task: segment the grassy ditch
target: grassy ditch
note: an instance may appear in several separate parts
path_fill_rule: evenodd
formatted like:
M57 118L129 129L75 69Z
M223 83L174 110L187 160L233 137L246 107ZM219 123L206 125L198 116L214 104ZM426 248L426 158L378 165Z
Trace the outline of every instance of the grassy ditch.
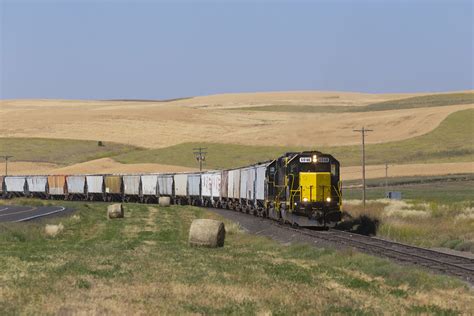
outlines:
M0 138L0 151L14 156L13 161L43 162L52 163L63 165L67 165L122 154L133 150L137 150L137 147L128 145L109 142L103 142L103 146L98 146L98 141L63 139L31 138Z
M450 248L456 250L474 253L474 205L472 201L460 202L445 204L434 202L400 201L381 199L379 200L369 200L364 211L360 200L347 200L344 206L344 210L355 217L362 215L367 215L373 219L378 219L380 224L377 235L393 240L401 242L429 248L438 247Z
M474 253L474 180L453 181L406 185L399 187L388 187L393 191L400 191L404 200L398 201L383 199L385 188L371 188L367 190L368 203L365 212L360 202L361 194L361 189L344 189L344 196L346 200L344 204L344 210L353 216L366 215L379 220L380 224L378 235L398 241L426 247L444 247L462 251L468 251Z
M302 105L279 105L259 106L233 109L236 110L261 111L275 112L326 113L360 112L395 110L417 108L434 107L474 103L474 93L452 93L448 94L440 94L420 96L374 103L364 106L334 106L330 105L326 106Z
M126 204L126 219L109 221L105 217L106 203L60 202L76 209L75 215L46 220L47 223L62 223L65 229L54 238L44 236L44 222L20 224L3 224L0 228L0 280L0 313L5 314L95 313L134 314L324 314L328 313L347 314L398 314L415 313L468 314L474 307L473 290L453 278L431 274L414 268L398 266L385 260L350 251L338 251L301 245L284 246L265 238L244 233L237 225L226 222L228 229L225 247L213 250L187 247L187 235L190 223L195 218L217 218L214 214L192 207L177 207L161 208L149 205ZM22 200L10 201L18 205Z
M366 146L366 160L368 164L439 162L459 162L474 161L474 141L472 137L474 133L474 109L469 109L452 113L434 130L426 134L405 140L378 144L370 144ZM218 168L229 168L243 166L260 161L272 159L286 152L307 150L311 148L297 147L253 146L213 143L184 143L178 145L158 149L128 152L114 157L117 161L124 163L159 163L177 165L189 167L196 167L196 162L193 156L193 148L200 147L207 147L208 154L206 158L205 168L211 169ZM343 166L352 166L360 164L360 145L350 146L324 147L312 148L333 154L340 161Z

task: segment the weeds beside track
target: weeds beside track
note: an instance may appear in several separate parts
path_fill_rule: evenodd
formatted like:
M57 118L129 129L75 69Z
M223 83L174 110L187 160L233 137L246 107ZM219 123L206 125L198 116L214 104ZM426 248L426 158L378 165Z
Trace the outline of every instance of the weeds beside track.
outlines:
M467 257L450 254L420 247L413 246L383 239L375 237L371 237L332 229L328 231L315 231L307 229L300 229L290 228L303 234L312 236L332 242L341 243L346 246L356 248L364 252L375 255L389 258L404 263L408 263L422 266L435 271L459 277L471 283L474 283L474 260Z

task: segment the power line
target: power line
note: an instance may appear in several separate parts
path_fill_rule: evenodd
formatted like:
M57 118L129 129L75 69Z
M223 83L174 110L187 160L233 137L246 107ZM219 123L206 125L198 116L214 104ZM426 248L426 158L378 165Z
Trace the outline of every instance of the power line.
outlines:
M208 149L206 148L198 147L200 148L193 148L193 152L195 156L196 159L199 163L200 172L202 172L202 163L205 161L207 152L203 151L204 150Z
M363 206L365 212L366 202L366 187L365 168L365 136L367 132L370 132L374 130L366 129L365 127L361 127L363 128L359 130L354 130L352 131L361 133L362 139L362 167L363 187Z

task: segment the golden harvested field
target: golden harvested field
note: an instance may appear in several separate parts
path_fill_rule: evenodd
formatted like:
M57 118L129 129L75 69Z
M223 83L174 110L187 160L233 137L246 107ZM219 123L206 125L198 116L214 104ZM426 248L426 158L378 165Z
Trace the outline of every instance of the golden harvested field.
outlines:
M256 111L246 111L245 107L268 105L361 106L378 102L422 95L423 94L372 94L329 92L276 92L267 93L227 94L192 98L163 102L123 101L79 101L57 100L0 100L0 137L36 137L111 141L150 148L159 148L186 142L194 142L198 141L255 145L306 146L325 146L358 144L360 135L351 131L364 125L377 131L368 137L367 143L387 142L404 139L424 134L437 127L440 122L453 112L468 108L473 108L474 104L467 104L385 111L346 113L316 113Z
M102 158L67 166L61 166L50 163L18 162L13 162L8 165L9 174L14 175L61 174L91 174L128 173L182 172L198 170L181 166L177 166L162 164L147 163L133 164L122 164L110 158Z

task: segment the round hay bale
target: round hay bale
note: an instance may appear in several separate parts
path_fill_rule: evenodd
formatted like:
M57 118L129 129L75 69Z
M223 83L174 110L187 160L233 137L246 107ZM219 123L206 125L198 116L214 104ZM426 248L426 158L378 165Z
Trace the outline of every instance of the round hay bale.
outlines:
M170 206L170 197L162 196L164 197L159 197L159 206L165 207Z
M61 223L58 225L54 225L46 224L45 229L45 234L49 237L54 237L61 233L64 228L63 224Z
M224 223L216 220L206 219L197 219L192 222L189 233L189 244L192 246L198 246L214 248L219 247L223 247L225 238L225 228Z
M108 206L107 211L108 217L109 219L122 218L124 217L124 213L123 209L122 204L118 203L119 204L112 204Z

